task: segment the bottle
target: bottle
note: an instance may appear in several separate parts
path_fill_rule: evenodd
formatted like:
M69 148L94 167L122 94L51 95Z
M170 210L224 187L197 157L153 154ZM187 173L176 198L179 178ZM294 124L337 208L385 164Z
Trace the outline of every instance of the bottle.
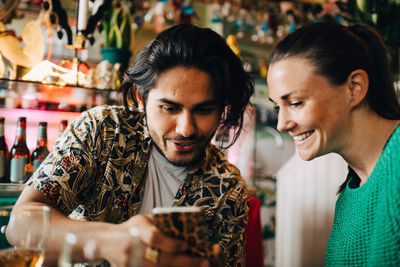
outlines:
M8 183L10 182L9 177L9 152L8 147L5 141L4 132L4 123L5 119L4 117L0 117L0 183Z
M39 123L38 134L37 145L36 149L32 152L32 162L34 170L35 172L42 162L47 156L49 153L47 146L47 122L41 122Z
M13 183L25 183L32 168L30 164L30 153L26 143L26 117L19 117L18 121L16 137L14 144L11 149L10 154L10 181Z
M59 136L61 136L63 132L64 132L68 125L68 120L62 120L60 121L59 130Z

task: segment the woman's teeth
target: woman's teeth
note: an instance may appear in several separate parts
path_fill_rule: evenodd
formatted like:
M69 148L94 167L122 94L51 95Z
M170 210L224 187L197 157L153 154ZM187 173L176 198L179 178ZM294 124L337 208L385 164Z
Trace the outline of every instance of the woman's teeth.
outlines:
M302 141L309 137L313 132L314 131L311 131L306 133L300 134L302 135L293 136L294 141Z

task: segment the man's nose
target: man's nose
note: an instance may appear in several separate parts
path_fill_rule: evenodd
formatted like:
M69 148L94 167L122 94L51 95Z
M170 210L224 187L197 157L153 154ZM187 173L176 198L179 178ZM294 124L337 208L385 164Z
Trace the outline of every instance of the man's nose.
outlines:
M185 137L189 137L193 135L197 134L197 128L195 119L193 115L189 112L181 112L183 113L179 115L177 119L176 126L176 133L181 135Z

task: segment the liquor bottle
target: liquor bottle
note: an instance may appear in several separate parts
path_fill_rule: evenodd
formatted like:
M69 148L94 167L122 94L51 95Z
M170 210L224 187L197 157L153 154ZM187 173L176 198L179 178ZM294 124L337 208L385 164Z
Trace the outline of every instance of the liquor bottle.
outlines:
M26 117L19 117L18 121L16 137L14 144L11 149L10 154L10 181L13 183L25 183L32 168L30 164L30 153L26 143Z
M5 121L4 117L0 117L0 182L3 183L8 183L10 182L9 177L9 154L8 147L5 141L4 132L4 121Z
M68 125L68 120L62 120L60 121L59 130L59 136L61 136L63 132L64 132Z
M49 153L47 146L47 122L41 122L39 123L38 134L37 145L36 149L32 152L32 161L34 169L35 172L42 162L47 156Z

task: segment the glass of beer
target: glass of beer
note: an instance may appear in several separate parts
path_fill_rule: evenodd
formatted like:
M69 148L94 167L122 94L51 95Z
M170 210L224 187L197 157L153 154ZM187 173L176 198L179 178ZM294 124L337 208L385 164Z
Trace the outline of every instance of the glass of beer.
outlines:
M50 233L50 210L48 206L37 204L31 204L27 205L21 205L14 207L10 206L4 207L0 207L1 239L0 262L0 266L7 267L15 267L19 266L30 267L38 267L42 266L44 260L44 256L48 238Z

